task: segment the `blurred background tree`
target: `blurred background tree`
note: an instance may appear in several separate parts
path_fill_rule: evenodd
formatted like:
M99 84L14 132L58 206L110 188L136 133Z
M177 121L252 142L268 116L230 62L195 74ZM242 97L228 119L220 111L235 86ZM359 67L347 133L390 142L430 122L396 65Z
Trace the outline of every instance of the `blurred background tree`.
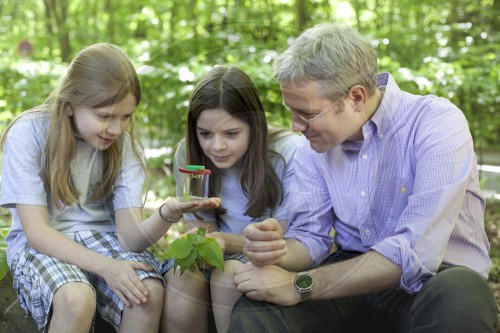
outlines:
M500 118L496 109L499 101L499 32L500 2L496 0L451 0L439 3L429 0L353 0L349 1L327 0L215 0L209 1L189 0L1 0L0 5L0 54L0 129L18 113L41 103L53 87L71 59L83 47L98 42L111 42L123 47L136 64L141 77L145 97L138 115L143 137L147 146L153 148L171 146L182 137L187 100L199 77L215 64L230 63L243 67L256 82L273 122L287 127L291 120L281 107L281 95L272 75L272 62L302 30L321 22L336 21L348 23L370 38L378 53L381 71L390 71L405 90L421 94L433 93L450 99L462 109L469 121L477 148L497 148L499 144Z

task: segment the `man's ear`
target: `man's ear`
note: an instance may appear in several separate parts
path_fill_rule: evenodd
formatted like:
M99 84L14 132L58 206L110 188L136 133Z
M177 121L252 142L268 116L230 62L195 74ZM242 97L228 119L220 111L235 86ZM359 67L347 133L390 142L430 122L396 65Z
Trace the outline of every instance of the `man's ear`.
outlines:
M362 112L367 101L367 92L365 88L361 85L354 85L349 92L349 96L353 102L353 107L356 112Z

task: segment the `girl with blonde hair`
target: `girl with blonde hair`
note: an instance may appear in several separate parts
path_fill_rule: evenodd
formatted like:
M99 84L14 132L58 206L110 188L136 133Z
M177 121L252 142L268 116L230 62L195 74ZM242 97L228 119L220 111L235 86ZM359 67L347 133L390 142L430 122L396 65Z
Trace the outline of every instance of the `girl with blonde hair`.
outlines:
M134 133L133 115L141 99L140 84L132 63L121 49L113 45L104 43L89 46L78 53L57 87L43 104L22 114L9 125L0 140L3 151L0 205L9 208L12 215L12 226L6 238L8 262L20 304L35 321L39 329L51 332L88 332L92 330L95 311L120 332L158 332L164 292L164 285L158 261L146 249L164 235L171 225L184 213L218 206L219 200L214 198L194 203L182 203L174 199L168 199L159 210L143 221L142 212L142 189L145 177L145 169L143 153Z

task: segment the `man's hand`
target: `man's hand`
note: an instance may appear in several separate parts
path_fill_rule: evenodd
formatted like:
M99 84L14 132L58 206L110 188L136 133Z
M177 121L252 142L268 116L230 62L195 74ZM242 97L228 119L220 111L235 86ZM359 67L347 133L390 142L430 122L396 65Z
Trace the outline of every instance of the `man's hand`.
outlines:
M261 266L276 264L287 252L287 245L283 237L283 231L279 223L276 219L271 218L260 222L251 224L246 227L244 231L244 242L243 251L254 265Z
M234 281L238 290L249 298L258 301L264 301L285 306L291 306L300 302L300 295L294 284L296 273L287 271L277 266L272 265L261 267L249 263L240 266L235 269Z

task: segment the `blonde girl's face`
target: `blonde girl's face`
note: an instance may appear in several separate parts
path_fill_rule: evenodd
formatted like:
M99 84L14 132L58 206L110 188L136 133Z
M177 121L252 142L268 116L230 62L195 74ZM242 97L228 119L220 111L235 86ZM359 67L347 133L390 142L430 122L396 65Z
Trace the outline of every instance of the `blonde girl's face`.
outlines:
M68 113L73 119L74 124L80 138L98 150L107 150L115 140L122 135L129 124L131 120L132 115L136 108L136 99L132 94L128 94L123 100L113 105L100 108L90 108L82 106L69 105L68 109Z
M218 169L228 169L232 167L244 156L248 149L250 138L250 128L248 124L241 120L233 116L223 109L208 109L202 111L198 119L196 128L198 141L204 153L214 164Z

